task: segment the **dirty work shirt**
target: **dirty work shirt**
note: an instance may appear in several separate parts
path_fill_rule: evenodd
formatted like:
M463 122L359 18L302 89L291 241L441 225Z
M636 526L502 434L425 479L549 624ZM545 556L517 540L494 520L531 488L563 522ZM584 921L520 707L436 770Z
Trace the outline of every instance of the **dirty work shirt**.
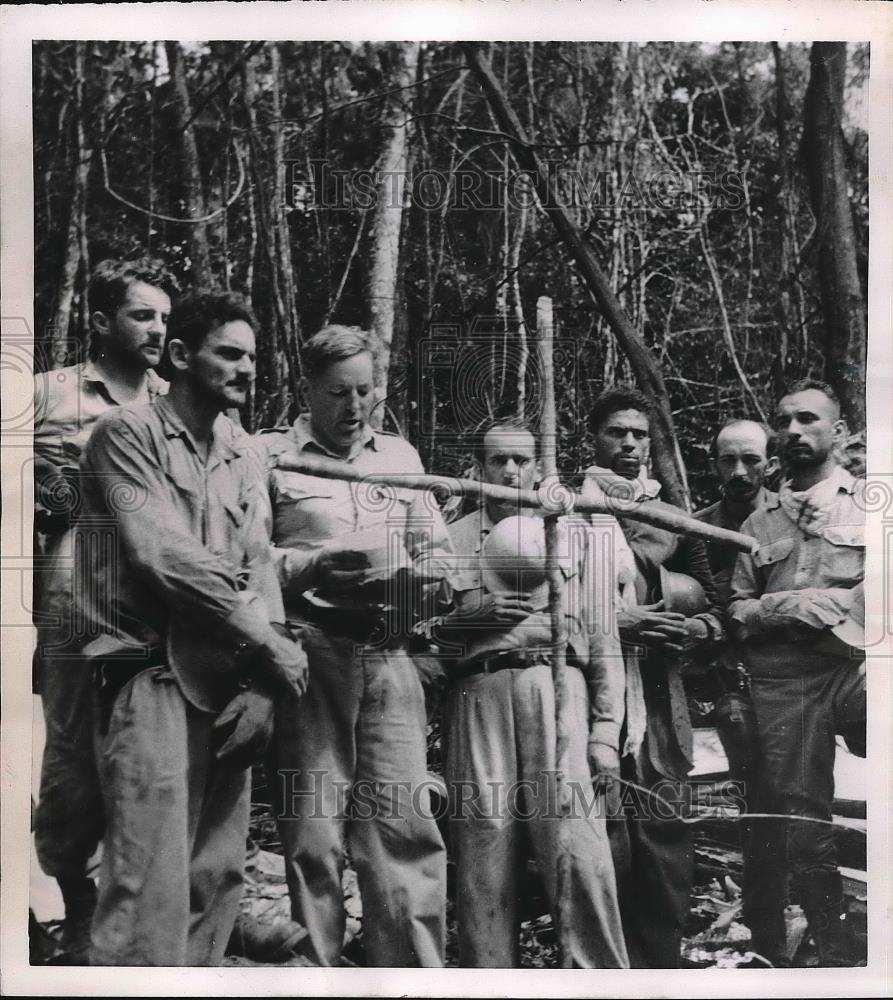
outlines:
M270 637L269 619L281 620L283 613L265 534L267 511L258 465L246 435L224 416L217 417L206 463L172 405L165 398L154 405L118 410L99 419L82 459L83 508L75 529L83 558L79 578L93 582L77 591L78 608L96 639L90 645L114 682L137 670L114 697L106 731L97 717L98 760L107 817L90 963L104 965L219 965L238 910L249 801L248 771L216 760L210 730L216 713L235 692L242 674L232 655L237 643L260 644Z
M650 649L629 664L632 677L636 660L641 681L641 697L637 703L628 697L627 731L637 720L638 713L644 712L644 740L639 748L621 759L621 777L649 790L646 794L626 785L624 802L636 807L625 817L611 819L608 824L629 959L633 968L678 968L680 960L681 941L689 911L690 892L694 871L690 828L668 818L681 809L686 799L684 780L692 765L692 730L678 656ZM611 502L635 560L636 572L631 602L641 605L654 603L660 596L660 567L687 574L700 582L708 599L708 611L695 617L703 619L712 635L722 636L721 615L703 541L622 516L625 507L641 505L680 513L678 509L658 499L660 484L643 476L630 482L604 468L587 468L581 496ZM666 805L655 809L655 795L665 800Z
M834 789L835 734L854 736L865 746L866 681L859 667L862 657L833 639L828 628L821 629L797 622L785 610L785 594L808 588L835 591L844 595L864 579L865 482L837 466L831 476L808 491L804 499L822 497L820 516L795 522L779 497L751 515L740 530L760 543L756 553L739 553L733 577L729 615L732 631L738 637L751 676L751 689L766 766L766 784L772 811L831 820ZM787 823L787 859L802 889L814 873L836 872L836 849L831 827L813 823Z
M36 374L34 379L35 407L34 450L36 454L59 467L76 466L98 418L122 403L114 398L102 372L92 360L75 365ZM146 372L145 382L148 401L152 402L160 395L166 394L169 384L149 368Z
M304 635L311 671L307 695L296 705L279 706L271 772L281 776L270 782L275 792L293 914L308 930L312 960L323 967L339 964L346 921L341 880L345 842L357 874L363 904L365 956L370 967L441 966L444 960L446 884L446 860L443 842L427 803L426 724L424 693L415 666L398 638L374 646L310 625ZM261 435L256 443L267 463L276 561L289 619L307 620L300 594L317 586L315 556L355 530L378 527L406 548L414 566L445 578L449 572L447 532L434 499L420 492L323 478L274 468L278 458L330 454L314 436L307 416L302 416L288 432ZM360 472L423 473L418 454L405 440L369 430L347 460Z
M776 820L760 818L739 823L743 860L742 915L752 934L755 949L763 954L780 954L784 943L784 909L787 897L784 846L780 825ZM718 717L717 727L729 760L729 774L733 780L743 782L747 812L764 813L769 811L762 782L763 756L761 748L741 745L741 738L725 717ZM706 548L720 603L725 607L729 600L738 550L730 546L707 541ZM730 686L739 684L740 670L745 670L740 644L728 637L718 654L715 666L717 672L726 671L713 682L719 685L716 698ZM697 519L728 530L739 531L744 520L731 512L725 500L721 499L693 515ZM777 500L777 494L762 487L754 502L755 508L761 508ZM737 690L737 697L750 701L749 692Z
M451 800L451 837L457 860L457 910L461 966L507 968L519 965L520 906L526 878L525 857L533 852L553 910L556 892L557 824L548 804L554 801L555 707L550 659L551 627L549 613L540 611L514 627L476 626L463 643L454 643L444 628L445 653L452 646L454 659L445 661L447 675L454 674L444 713L445 776ZM593 789L586 751L590 737L617 750L624 709L624 666L614 618L614 573L607 579L595 563L600 553L592 527L580 518L563 518L560 553L569 639L567 682L571 727L567 779L577 791L571 817L565 822L570 863L567 921L573 965L584 968L628 968L603 805ZM494 525L484 507L449 526L457 561L454 582L457 605L475 608L487 592L480 573L481 546ZM464 676L462 671L484 656L541 649L541 663Z
M34 443L36 484L46 483L48 491L37 496L36 527L43 537L34 577L37 678L45 720L46 738L42 761L40 788L34 816L35 849L42 869L49 875L65 878L82 876L101 839L103 824L102 796L96 771L93 743L92 690L89 667L79 653L84 638L73 633L73 549L70 516L78 508L77 469L80 456L98 417L119 405L98 366L90 362L37 374L34 380ZM167 392L168 384L150 369L145 374L145 390L150 403ZM63 472L65 479L50 483L55 472Z
M756 539L760 546L756 553L739 553L734 570L729 607L729 619L736 638L745 641L750 675L767 677L794 676L834 668L840 660L820 630L792 622L780 623L776 609L784 592L809 588L850 590L864 579L865 541L865 480L858 480L839 465L825 482L833 497L827 506L825 526L816 532L802 530L785 511L778 496L747 518L740 530Z

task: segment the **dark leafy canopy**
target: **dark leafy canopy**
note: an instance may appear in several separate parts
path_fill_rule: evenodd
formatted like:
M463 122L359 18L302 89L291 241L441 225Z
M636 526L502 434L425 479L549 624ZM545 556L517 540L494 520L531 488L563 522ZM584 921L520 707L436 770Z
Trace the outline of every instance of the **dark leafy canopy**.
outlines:
M456 44L423 43L412 85L399 85L404 43L266 42L180 43L190 109L184 121L164 42L51 42L34 44L36 322L44 368L65 360L50 344L81 350L88 334L84 286L91 264L109 255L163 253L188 285L200 227L214 281L250 295L262 324L256 397L244 420L255 427L282 422L295 414L299 342L326 321L368 324L367 278L371 261L376 166L397 105L405 113L410 175L403 203L386 426L397 426L417 444L430 468L456 472L468 463L460 433L495 411L524 405L535 418L537 379L528 359L538 295L552 296L562 352L558 377L563 469L581 468L591 460L591 438L584 424L590 401L605 384L630 379L629 367L568 255L534 198ZM488 52L494 71L631 319L662 366L695 503L711 492L706 446L715 427L730 416L767 414L780 387L792 378L824 371L825 332L817 278L819 243L800 158L810 57L808 44L493 43ZM842 126L859 277L864 291L867 269L867 142L860 111L868 75L868 46L849 45ZM196 200L183 152L185 132L195 139L201 189Z

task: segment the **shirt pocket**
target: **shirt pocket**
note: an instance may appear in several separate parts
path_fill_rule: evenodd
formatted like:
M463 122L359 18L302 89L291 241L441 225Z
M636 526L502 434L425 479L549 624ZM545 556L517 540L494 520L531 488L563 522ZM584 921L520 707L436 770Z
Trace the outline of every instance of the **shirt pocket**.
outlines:
M350 501L346 502L343 490L318 478L289 473L273 473L273 542L278 546L304 548L310 542L330 539L353 529L352 517L347 517L345 508L351 507Z
M822 585L832 587L836 586L850 588L859 582L864 578L865 536L864 524L829 525L823 532L823 547L820 566Z
M754 564L761 572L765 581L774 583L773 589L783 589L781 577L784 572L783 563L793 551L796 539L792 536L788 536L761 545L753 555ZM789 576L792 584L794 577L794 571L792 568L785 576Z

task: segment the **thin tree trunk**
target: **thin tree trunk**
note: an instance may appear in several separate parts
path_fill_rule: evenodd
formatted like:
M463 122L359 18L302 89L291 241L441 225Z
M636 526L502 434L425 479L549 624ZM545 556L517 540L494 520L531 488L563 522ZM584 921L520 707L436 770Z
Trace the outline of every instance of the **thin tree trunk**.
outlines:
M553 511L546 514L544 527L551 633L551 663L556 733L555 756L556 802L558 809L557 848L554 875L555 879L554 922L558 946L559 968L572 968L569 917L570 865L569 836L570 802L567 784L568 760L571 733L570 706L567 684L566 654L568 639L563 581L559 559L559 514ZM557 463L558 433L555 393L553 309L551 298L543 296L537 300L537 342L539 365L543 377L539 451L543 474L542 489L546 494L559 488Z
M394 329L401 232L408 161L407 112L404 107L406 91L389 97L384 110L381 126L383 137L382 151L378 163L378 185L371 232L371 261L366 284L366 294L370 328L376 334L381 346L376 381L376 395L379 402L387 396L391 351ZM408 42L401 46L393 81L394 87L408 87L414 82L419 50L418 42ZM380 428L384 415L383 404L374 410L373 423Z
M780 297L779 301L780 327L779 349L774 368L776 396L783 391L789 377L789 365L793 359L791 353L795 344L801 343L804 359L808 348L805 301L799 275L800 263L795 224L794 189L789 167L790 143L787 120L789 109L784 58L778 42L772 42L772 48L775 65L779 187L778 208L780 219Z
M278 43L272 43L270 47L271 58L273 111L273 168L275 172L273 219L278 255L279 277L283 290L286 324L283 334L285 341L285 354L290 365L300 365L298 346L300 339L300 329L297 311L297 297L288 221L285 211L284 166L285 161L283 135L281 121L283 117L281 99L281 55ZM290 383L300 376L299 366Z
M504 132L512 137L518 161L533 177L543 208L573 255L584 279L630 362L631 368L640 387L654 402L655 410L652 422L652 435L655 446L655 471L672 503L685 507L685 491L676 456L675 436L669 399L660 368L638 331L633 326L613 292L592 249L585 241L559 198L539 157L528 141L517 115L510 106L479 43L463 42L461 46Z
M842 412L854 431L865 427L866 310L858 273L854 227L847 189L847 174L841 121L846 64L846 44L841 42L814 42L811 51L811 72L804 105L803 153L817 229L819 285L824 316L825 348L825 379L836 389L841 401Z
M260 418L264 420L271 415L277 424L287 416L298 397L299 365L296 341L288 336L289 314L279 281L280 259L277 244L276 208L269 203L276 197L276 180L270 185L263 169L265 144L259 143L257 122L253 104L257 88L252 58L245 61L243 77L243 97L248 126L247 132L250 170L256 198L254 220L257 225L258 246L261 250L263 267L258 269L256 280L262 293L264 311L269 318L271 330L269 338L270 354L268 367L260 387L266 390L266 397L258 408ZM273 166L277 172L282 164L277 162Z
M192 108L183 65L183 54L180 44L175 41L164 41L174 94L173 108L174 118L180 138L180 154L182 159L184 198L187 218L202 219L206 212L198 154L192 122ZM188 225L188 243L194 283L200 287L208 287L212 280L206 222Z
M74 172L74 183L68 218L66 241L52 328L51 355L54 368L66 363L72 307L79 262L82 258L82 236L90 153L86 148L83 111L84 66L85 62L86 43L78 40L75 44L74 82L74 147L73 154Z

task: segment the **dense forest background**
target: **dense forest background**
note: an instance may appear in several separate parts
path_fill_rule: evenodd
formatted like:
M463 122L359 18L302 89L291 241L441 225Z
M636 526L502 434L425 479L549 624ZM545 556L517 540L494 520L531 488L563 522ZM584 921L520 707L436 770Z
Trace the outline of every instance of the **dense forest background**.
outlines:
M609 383L636 382L656 401L654 470L676 502L698 504L713 497L707 447L714 429L730 416L767 417L782 385L805 374L826 377L839 389L851 431L864 430L865 299L868 241L867 45L728 43L179 42L44 41L33 44L36 317L39 367L57 367L86 355L89 334L85 286L90 267L105 257L152 253L167 257L183 286L213 284L248 294L262 323L256 391L242 422L252 429L282 424L298 412L299 346L326 321L374 328L386 346L376 417L414 442L431 471L458 472L468 464L461 433L506 408L536 418L536 301L551 296L556 320L561 469L581 469L592 460L585 418L591 399Z

